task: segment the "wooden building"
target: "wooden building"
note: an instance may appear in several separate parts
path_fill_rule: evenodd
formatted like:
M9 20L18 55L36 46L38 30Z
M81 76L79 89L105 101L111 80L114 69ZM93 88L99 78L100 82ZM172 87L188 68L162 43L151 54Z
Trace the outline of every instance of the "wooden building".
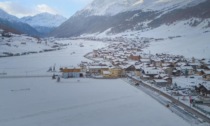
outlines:
M70 68L62 68L60 69L62 73L62 77L65 78L75 78L84 77L84 74L81 72L81 68L77 67L74 67Z

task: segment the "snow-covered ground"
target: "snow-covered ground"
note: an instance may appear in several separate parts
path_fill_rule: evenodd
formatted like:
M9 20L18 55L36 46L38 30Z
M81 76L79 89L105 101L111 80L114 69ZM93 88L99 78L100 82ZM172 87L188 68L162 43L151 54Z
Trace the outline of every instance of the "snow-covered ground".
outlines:
M194 57L199 59L204 58L210 59L210 40L210 28L207 28L208 22L210 22L210 18L205 20L197 26L195 27L190 26L190 24L194 21L201 21L201 19L199 19L193 18L188 20L176 22L172 24L168 25L163 25L157 28L153 29L144 30L136 31L129 31L129 30L125 32L117 34L107 34L111 29L106 30L103 33L87 34L80 37L87 37L102 38L100 39L107 38L113 38L122 37L128 39L132 39L136 41L143 41L140 39L144 37L149 38L153 38L153 39L149 44L149 47L143 49L144 52L149 53L155 54L158 53L165 53L169 54L182 55L186 57L186 58L190 58ZM154 39L162 39L163 40L155 41Z
M175 126L179 125L184 126L189 126L189 124L165 107L149 96L128 84L121 79L109 80L81 79L62 79L59 83L49 77L43 78L0 79L0 126L9 126L13 125L18 126L59 126L83 126L87 125L96 126L117 126L119 125L124 126L133 125L131 126L148 125L162 126L166 125ZM79 40L66 40L66 42L71 41L72 44L66 49L53 52L36 54L24 56L3 58L0 59L0 71L8 72L8 75L35 74L46 74L46 70L55 63L57 70L59 66L67 66L76 65L85 59L83 55L95 49L103 47L107 44L104 43ZM84 47L79 46L80 43L84 43ZM75 55L71 53L75 51Z
M124 126L130 125L134 126L141 125L150 125L161 126L166 125L175 126L179 125L186 126L191 125L184 121L184 120L156 101L149 96L119 79L115 80L106 80L80 79L79 83L76 79L70 79L66 80L62 79L60 83L58 83L50 78L33 78L29 79L2 79L0 86L0 94L1 104L0 108L1 112L0 117L0 126L9 126L13 125L18 126L49 126L56 125L67 126L71 125L76 126L83 126L87 125L96 126L115 126L119 125Z
M168 26L166 25L160 27L156 29L152 30L148 32L143 32L139 35L146 37L161 38L166 38L162 41L155 42L151 42L149 47L143 50L146 51L151 51L151 53L164 53L182 55L188 58L193 58L191 57L200 58L210 58L210 40L210 34L209 29L203 28L206 25L205 22L200 24L200 26L196 27L190 27L189 25L185 25L189 21L185 21L181 22L178 22L173 25ZM177 37L175 36L180 36L179 38L169 39L169 37Z
M17 54L21 55L23 53L31 52L35 52L39 53L41 50L43 53L43 50L48 49L53 49L52 46L57 45L53 42L51 42L47 40L45 41L40 41L39 39L25 35L21 35L14 34L13 33L11 37L0 37L0 55L4 55L4 52L15 54Z
M65 49L59 50L57 51L33 54L22 56L9 57L5 58L0 58L0 73L7 73L7 75L48 75L48 74L52 75L52 73L48 73L46 72L49 68L54 66L55 65L57 72L61 66L62 67L76 66L82 61L87 61L87 59L83 57L86 53L90 52L94 49L102 48L102 47L106 46L106 43L99 42L95 41L73 40L61 40L57 42L68 43L72 43ZM79 47L80 43L84 43L84 47Z

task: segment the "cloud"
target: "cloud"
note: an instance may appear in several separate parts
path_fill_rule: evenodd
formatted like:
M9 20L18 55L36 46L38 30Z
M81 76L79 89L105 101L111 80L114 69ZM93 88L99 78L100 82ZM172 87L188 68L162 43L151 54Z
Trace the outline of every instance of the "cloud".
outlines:
M58 12L54 9L45 4L41 4L36 6L36 11L38 11L40 13L47 12L53 14L58 14Z
M29 8L27 8L19 4L13 2L7 1L5 2L0 2L0 8L4 10L9 13L9 14L14 15L18 17L21 17L26 15L30 15L34 12Z
M18 17L31 16L35 15L39 13L47 12L53 14L59 14L57 13L59 12L45 4L40 4L33 7L27 7L17 3L9 1L5 1L7 2L0 2L0 8L7 12L8 13L12 15L14 15Z

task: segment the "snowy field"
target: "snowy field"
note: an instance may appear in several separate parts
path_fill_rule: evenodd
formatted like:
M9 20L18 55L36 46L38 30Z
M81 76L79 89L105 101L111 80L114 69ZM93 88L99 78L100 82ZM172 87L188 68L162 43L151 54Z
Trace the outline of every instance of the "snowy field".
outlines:
M143 125L147 126L151 125L160 126L189 126L189 124L165 107L147 95L123 81L119 79L115 80L106 80L80 79L79 83L76 79L70 79L66 80L62 79L60 83L58 83L50 78L33 78L29 79L1 79L0 90L0 97L1 101L0 112L1 110L0 119L0 125L3 126L44 126L112 126L129 126L127 125L136 126Z
M204 58L210 59L210 28L206 28L206 26L210 20L210 19L206 19L203 23L199 24L197 27L193 27L189 26L189 22L191 22L191 20L199 20L194 18L193 18L185 21L175 22L174 24L168 25L163 25L157 28L144 31L125 31L127 32L111 35L107 35L107 33L111 30L109 29L104 32L99 34L99 33L87 35L84 35L84 37L96 37L100 38L109 37L107 38L123 37L134 40L139 41L141 41L136 38L146 37L147 38L164 39L160 41L151 41L149 47L142 50L145 52L154 54L159 53L164 53L178 55L182 55L186 57L186 58L190 58L194 57L199 59Z
M78 79L61 79L60 84L50 78L44 78L0 79L0 126L80 126L138 126L140 125L149 126L153 125L158 126L188 126L191 125L149 96L120 79L110 80ZM37 74L45 75L48 68L56 63L57 70L59 66L67 66L76 65L82 61L87 60L83 56L94 49L105 47L106 43L77 40L78 41L71 41L72 45L67 48L68 49L47 53L43 53L24 56L4 58L0 58L0 71L7 72L8 75ZM85 47L79 47L79 43L83 43ZM75 51L75 55L71 53ZM69 42L70 40L65 40Z
M72 40L63 40L62 43L72 43L67 48L62 50L50 52L40 53L36 54L32 54L24 56L9 57L5 58L0 58L0 73L8 73L6 74L10 76L13 75L45 75L49 74L52 75L52 73L48 73L46 72L49 68L54 66L55 65L57 72L60 67L78 66L77 65L82 61L87 61L87 59L83 57L86 53L90 52L94 49L102 48L102 47L106 46L106 44L101 42L92 41L76 40L78 41ZM86 46L80 48L79 44L82 43Z

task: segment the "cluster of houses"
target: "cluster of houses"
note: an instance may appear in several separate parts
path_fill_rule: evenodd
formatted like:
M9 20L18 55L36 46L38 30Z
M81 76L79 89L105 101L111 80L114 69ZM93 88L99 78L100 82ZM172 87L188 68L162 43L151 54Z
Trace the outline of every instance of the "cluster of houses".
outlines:
M79 67L67 68L62 68L63 76L64 78L75 77L85 77L85 76L89 77L114 78L124 77L128 74L135 76L139 76L143 80L150 81L158 86L163 87L171 85L173 81L173 77L184 76L186 77L194 75L202 76L204 81L210 81L210 61L204 59L198 60L194 58L190 59L187 59L180 55L160 54L152 55L143 53L141 49L145 47L144 43L130 42L132 43L116 42L112 42L108 47L96 50L92 50L94 51L85 57L93 60L92 64L87 62L82 62Z

